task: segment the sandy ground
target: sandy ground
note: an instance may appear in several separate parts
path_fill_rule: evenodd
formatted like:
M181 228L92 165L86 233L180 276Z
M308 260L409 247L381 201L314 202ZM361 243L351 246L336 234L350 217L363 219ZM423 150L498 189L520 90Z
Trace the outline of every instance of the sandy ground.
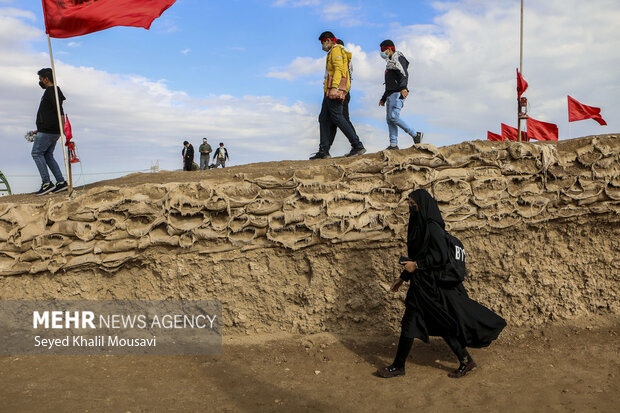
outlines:
M480 367L466 377L457 380L448 378L447 373L457 365L443 341L433 341L428 345L417 341L409 358L406 377L382 379L372 375L376 368L389 363L395 350L396 337L355 338L323 334L311 336L225 337L223 355L208 357L176 356L16 356L0 358L0 411L7 412L97 412L273 411L364 412L417 410L427 412L617 412L620 386L620 339L620 317L612 316L601 319L558 324L534 331L507 329L490 348L470 351Z

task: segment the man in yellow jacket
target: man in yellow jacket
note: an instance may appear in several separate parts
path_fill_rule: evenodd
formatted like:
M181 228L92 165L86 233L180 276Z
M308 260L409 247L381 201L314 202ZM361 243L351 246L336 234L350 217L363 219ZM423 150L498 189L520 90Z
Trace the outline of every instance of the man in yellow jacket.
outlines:
M338 127L351 143L352 150L344 156L351 156L360 155L367 152L352 126L346 120L343 114L343 102L350 88L349 63L352 55L341 46L337 44L337 40L333 33L328 31L322 33L319 38L323 50L328 53L326 61L326 73L324 85L324 95L321 112L319 116L320 130L320 140L319 151L309 159L327 159L331 157L329 151L331 144L330 139L331 131L334 126Z

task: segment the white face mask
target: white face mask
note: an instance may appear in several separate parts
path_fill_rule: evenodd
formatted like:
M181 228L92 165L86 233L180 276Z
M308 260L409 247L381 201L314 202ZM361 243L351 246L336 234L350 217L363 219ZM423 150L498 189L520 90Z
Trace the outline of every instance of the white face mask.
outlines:
M384 52L380 52L380 56L385 60L389 59L389 56Z

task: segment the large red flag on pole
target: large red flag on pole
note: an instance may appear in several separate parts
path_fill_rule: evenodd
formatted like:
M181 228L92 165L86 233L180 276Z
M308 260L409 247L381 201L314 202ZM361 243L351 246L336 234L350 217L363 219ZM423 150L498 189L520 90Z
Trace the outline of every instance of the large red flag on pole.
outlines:
M79 36L117 26L125 26L142 27L148 29L153 21L172 5L177 0L42 0L45 19L46 31L53 38L65 38Z
M496 134L489 131L487 131L487 139L493 141L502 141L505 139L501 136L503 135Z
M593 107L582 104L573 98L567 95L568 101L568 110L569 122L572 122L587 119L593 119L601 125L607 125L604 119L600 116L601 108Z
M558 127L556 124L539 121L529 117L527 120L527 132L530 139L535 139L539 141L558 141Z
M520 98L522 94L527 90L528 84L522 76L518 69L516 70L517 76L517 86L518 98Z
M504 140L518 141L518 129L514 128L502 123L501 125L501 129L503 141ZM526 132L521 132L522 140L523 141L527 141L529 140Z

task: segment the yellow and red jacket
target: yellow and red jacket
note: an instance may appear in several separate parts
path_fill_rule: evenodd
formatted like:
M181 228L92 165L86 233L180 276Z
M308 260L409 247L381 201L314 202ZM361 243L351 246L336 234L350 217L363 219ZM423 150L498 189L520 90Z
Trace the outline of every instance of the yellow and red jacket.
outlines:
M337 88L349 92L351 86L351 82L349 72L349 64L353 55L344 49L343 45L334 45L327 55L326 62L326 76L324 84L324 92L326 93L331 88Z

